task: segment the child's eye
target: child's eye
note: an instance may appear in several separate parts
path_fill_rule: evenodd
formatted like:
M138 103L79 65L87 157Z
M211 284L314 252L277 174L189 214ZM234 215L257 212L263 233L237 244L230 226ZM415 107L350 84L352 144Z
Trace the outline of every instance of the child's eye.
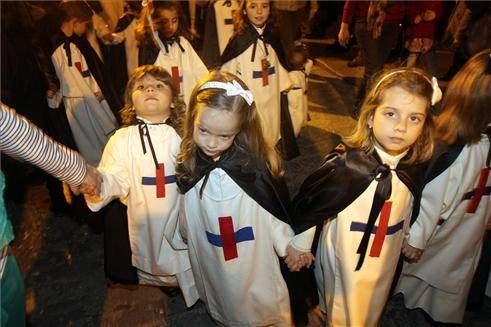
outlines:
M410 119L410 121L414 123L418 123L422 121L421 117L417 116L411 116Z
M232 137L230 136L224 135L220 137L222 138L221 139L225 141L227 141Z
M164 84L162 83L157 83L156 86L157 89L161 89L164 88Z
M178 18L174 18L173 20L172 18L172 23L174 23L174 24L178 22Z
M395 116L395 113L390 111L388 113L387 111L384 115L390 118Z
M144 86L142 85L138 85L134 88L137 90L143 90L144 88Z
M201 128L199 128L199 132L202 134L206 134L207 132L207 131Z

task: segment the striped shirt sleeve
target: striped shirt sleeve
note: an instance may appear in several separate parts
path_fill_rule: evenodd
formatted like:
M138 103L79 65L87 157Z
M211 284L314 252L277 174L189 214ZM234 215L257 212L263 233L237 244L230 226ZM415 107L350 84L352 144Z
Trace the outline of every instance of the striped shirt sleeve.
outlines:
M71 185L80 185L85 177L87 170L85 160L77 152L73 151L51 139L41 130L22 116L17 114L14 110L1 103L0 118L0 150L8 155L30 163L44 170L58 179Z

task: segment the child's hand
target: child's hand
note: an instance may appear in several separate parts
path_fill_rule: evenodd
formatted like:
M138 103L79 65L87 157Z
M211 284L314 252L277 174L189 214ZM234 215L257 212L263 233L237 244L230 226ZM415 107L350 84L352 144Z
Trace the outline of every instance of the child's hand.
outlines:
M414 20L414 24L416 24L416 25L420 23L421 23L422 19L421 15L417 15Z
M321 311L319 307L317 306L309 310L308 315L308 326L317 327L321 327L325 326L326 318L327 318L325 313Z
M414 263L418 262L424 250L413 247L412 246L408 244L406 240L405 239L402 248L402 252L405 257L410 261L408 262Z
M94 93L94 94L98 101L100 102L105 99L104 98L103 94L99 91L97 92Z
M310 267L314 259L312 253L308 252L304 252L296 249L289 244L286 251L285 262L290 270L291 271L298 271L304 267Z
M92 197L93 196L99 196L102 182L102 177L95 167L87 165L87 172L85 177L82 183L77 187L71 188L73 193L78 194L81 192L86 196Z

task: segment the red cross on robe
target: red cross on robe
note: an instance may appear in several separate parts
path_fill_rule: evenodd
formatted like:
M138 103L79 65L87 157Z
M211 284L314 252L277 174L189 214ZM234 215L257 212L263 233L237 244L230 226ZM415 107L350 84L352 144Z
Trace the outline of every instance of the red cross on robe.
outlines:
M171 71L171 72L173 83L176 89L176 91L179 95L181 93L180 86L180 78L179 67L177 66L172 66Z
M466 212L469 213L475 213L482 197L484 195L486 188L486 184L488 179L490 168L486 167L481 170L479 182L474 195L472 199L469 204Z
M377 229L372 245L369 256L373 257L379 257L381 252L384 241L387 233L388 225L390 217L392 202L386 201L383 206L380 214L379 221Z

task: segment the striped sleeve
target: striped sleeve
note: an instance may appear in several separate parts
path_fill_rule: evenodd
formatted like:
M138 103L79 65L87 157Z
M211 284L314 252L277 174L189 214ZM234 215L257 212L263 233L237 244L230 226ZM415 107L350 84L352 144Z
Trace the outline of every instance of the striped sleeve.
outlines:
M22 116L17 114L14 110L1 103L0 118L0 150L8 155L30 163L44 170L62 181L72 185L80 185L85 177L87 170L85 160L76 152L69 149L53 140L45 134L37 127Z

